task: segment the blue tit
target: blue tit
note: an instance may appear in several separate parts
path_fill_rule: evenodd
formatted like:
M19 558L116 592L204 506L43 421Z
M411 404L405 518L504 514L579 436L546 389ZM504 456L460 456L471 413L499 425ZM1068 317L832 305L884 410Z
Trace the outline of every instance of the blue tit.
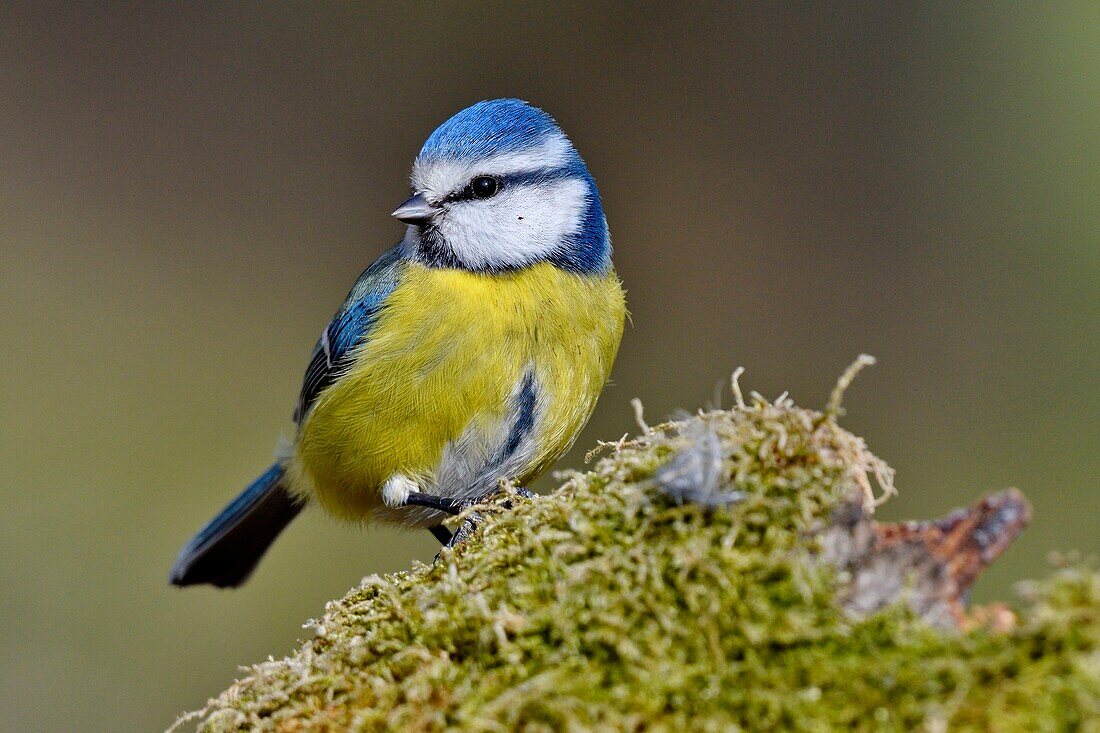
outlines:
M505 479L524 485L545 470L570 447L590 416L609 375L621 338L626 314L624 292L612 266L610 237L596 184L578 152L550 115L518 99L479 102L450 118L430 135L412 164L412 194L392 215L407 225L403 239L366 268L314 347L294 413L295 433L277 452L276 462L188 542L170 572L173 585L238 586L247 579L272 541L305 506L314 503L336 517L359 522L378 521L430 529L442 540L450 534L440 526L446 507L488 496Z

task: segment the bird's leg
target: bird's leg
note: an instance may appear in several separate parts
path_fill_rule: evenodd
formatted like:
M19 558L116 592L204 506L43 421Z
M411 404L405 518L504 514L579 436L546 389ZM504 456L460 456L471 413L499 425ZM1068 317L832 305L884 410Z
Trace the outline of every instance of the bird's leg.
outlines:
M462 512L469 504L445 497L419 492L409 492L400 505L403 506L419 506L437 510L453 516Z
M441 524L428 527L428 529L441 545L447 546L451 543L453 536L449 529L448 529Z
M452 515L460 513L464 507L460 503L448 498L420 492L410 492L401 500L401 506L419 506L437 510ZM453 534L441 524L427 527L442 546L449 546L453 539Z
M454 516L483 501L485 497L476 499L458 500L420 492L410 492L403 502L403 506L419 506L437 510ZM447 547L454 547L466 540L481 522L481 516L473 512L462 524L454 534L441 525L437 525L427 528L440 543ZM517 495L529 499L534 499L538 495L520 486L513 489ZM505 508L511 508L509 502L504 503Z

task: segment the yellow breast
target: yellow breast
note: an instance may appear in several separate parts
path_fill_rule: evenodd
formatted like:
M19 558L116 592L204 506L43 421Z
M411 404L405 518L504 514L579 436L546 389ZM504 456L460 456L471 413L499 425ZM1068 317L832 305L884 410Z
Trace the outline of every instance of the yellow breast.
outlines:
M560 456L571 444L587 420L608 377L621 337L625 312L624 296L616 275L590 276L573 274L545 263L508 273L486 274L411 264L388 300L348 373L321 394L300 429L289 473L298 492L314 498L337 515L358 519L370 517L381 507L380 486L397 472L414 479L427 491L449 495L463 488L442 485L441 461L462 459L474 465L491 450L491 436L498 436L523 375L532 373L538 385L538 408L529 451L507 477L527 482Z

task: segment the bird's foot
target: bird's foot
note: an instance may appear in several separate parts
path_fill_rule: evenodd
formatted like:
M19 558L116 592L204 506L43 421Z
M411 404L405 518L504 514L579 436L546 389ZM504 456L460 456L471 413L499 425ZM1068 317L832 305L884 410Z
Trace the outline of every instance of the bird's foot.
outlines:
M476 530L483 520L481 513L471 511L449 540L444 546L453 548L465 542ZM535 499L538 495L524 487L514 487L513 490L515 494L526 499ZM463 511L471 507L484 502L488 497L484 497L480 499L473 499L463 502ZM501 503L505 509L512 509L512 502L508 500Z
M475 512L471 512L463 521L454 533L450 539L444 546L452 549L462 544L468 540L480 525L483 520L482 514Z
M434 509L455 516L485 501L488 497L460 500L417 492L410 492L403 503L407 506L421 506ZM466 541L479 526L483 518L480 512L471 512L453 534L440 524L429 528L432 533L443 546L452 548ZM537 494L521 487L516 487L512 490L517 495L527 499L537 498ZM506 501L501 504L506 508L511 509L511 501Z

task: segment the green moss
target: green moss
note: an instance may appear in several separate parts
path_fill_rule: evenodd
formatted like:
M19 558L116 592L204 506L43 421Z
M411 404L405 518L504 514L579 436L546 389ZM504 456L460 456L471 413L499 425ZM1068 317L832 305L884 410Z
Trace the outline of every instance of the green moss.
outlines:
M329 604L313 638L291 657L261 664L200 713L202 730L272 729L439 730L824 730L1098 730L1100 684L1100 575L1082 567L1067 568L1028 589L1018 626L1011 632L946 633L929 627L901 606L859 620L844 612L834 602L843 577L815 558L814 533L854 491L869 498L870 475L889 487L890 471L829 416L757 400L746 408L715 412L668 424L611 449L590 474L571 474L559 490L532 502L514 498L515 508L487 507L483 526L467 544L409 572L367 578L344 598ZM656 471L711 430L722 444L722 474L745 498L726 508L678 505L659 492Z

